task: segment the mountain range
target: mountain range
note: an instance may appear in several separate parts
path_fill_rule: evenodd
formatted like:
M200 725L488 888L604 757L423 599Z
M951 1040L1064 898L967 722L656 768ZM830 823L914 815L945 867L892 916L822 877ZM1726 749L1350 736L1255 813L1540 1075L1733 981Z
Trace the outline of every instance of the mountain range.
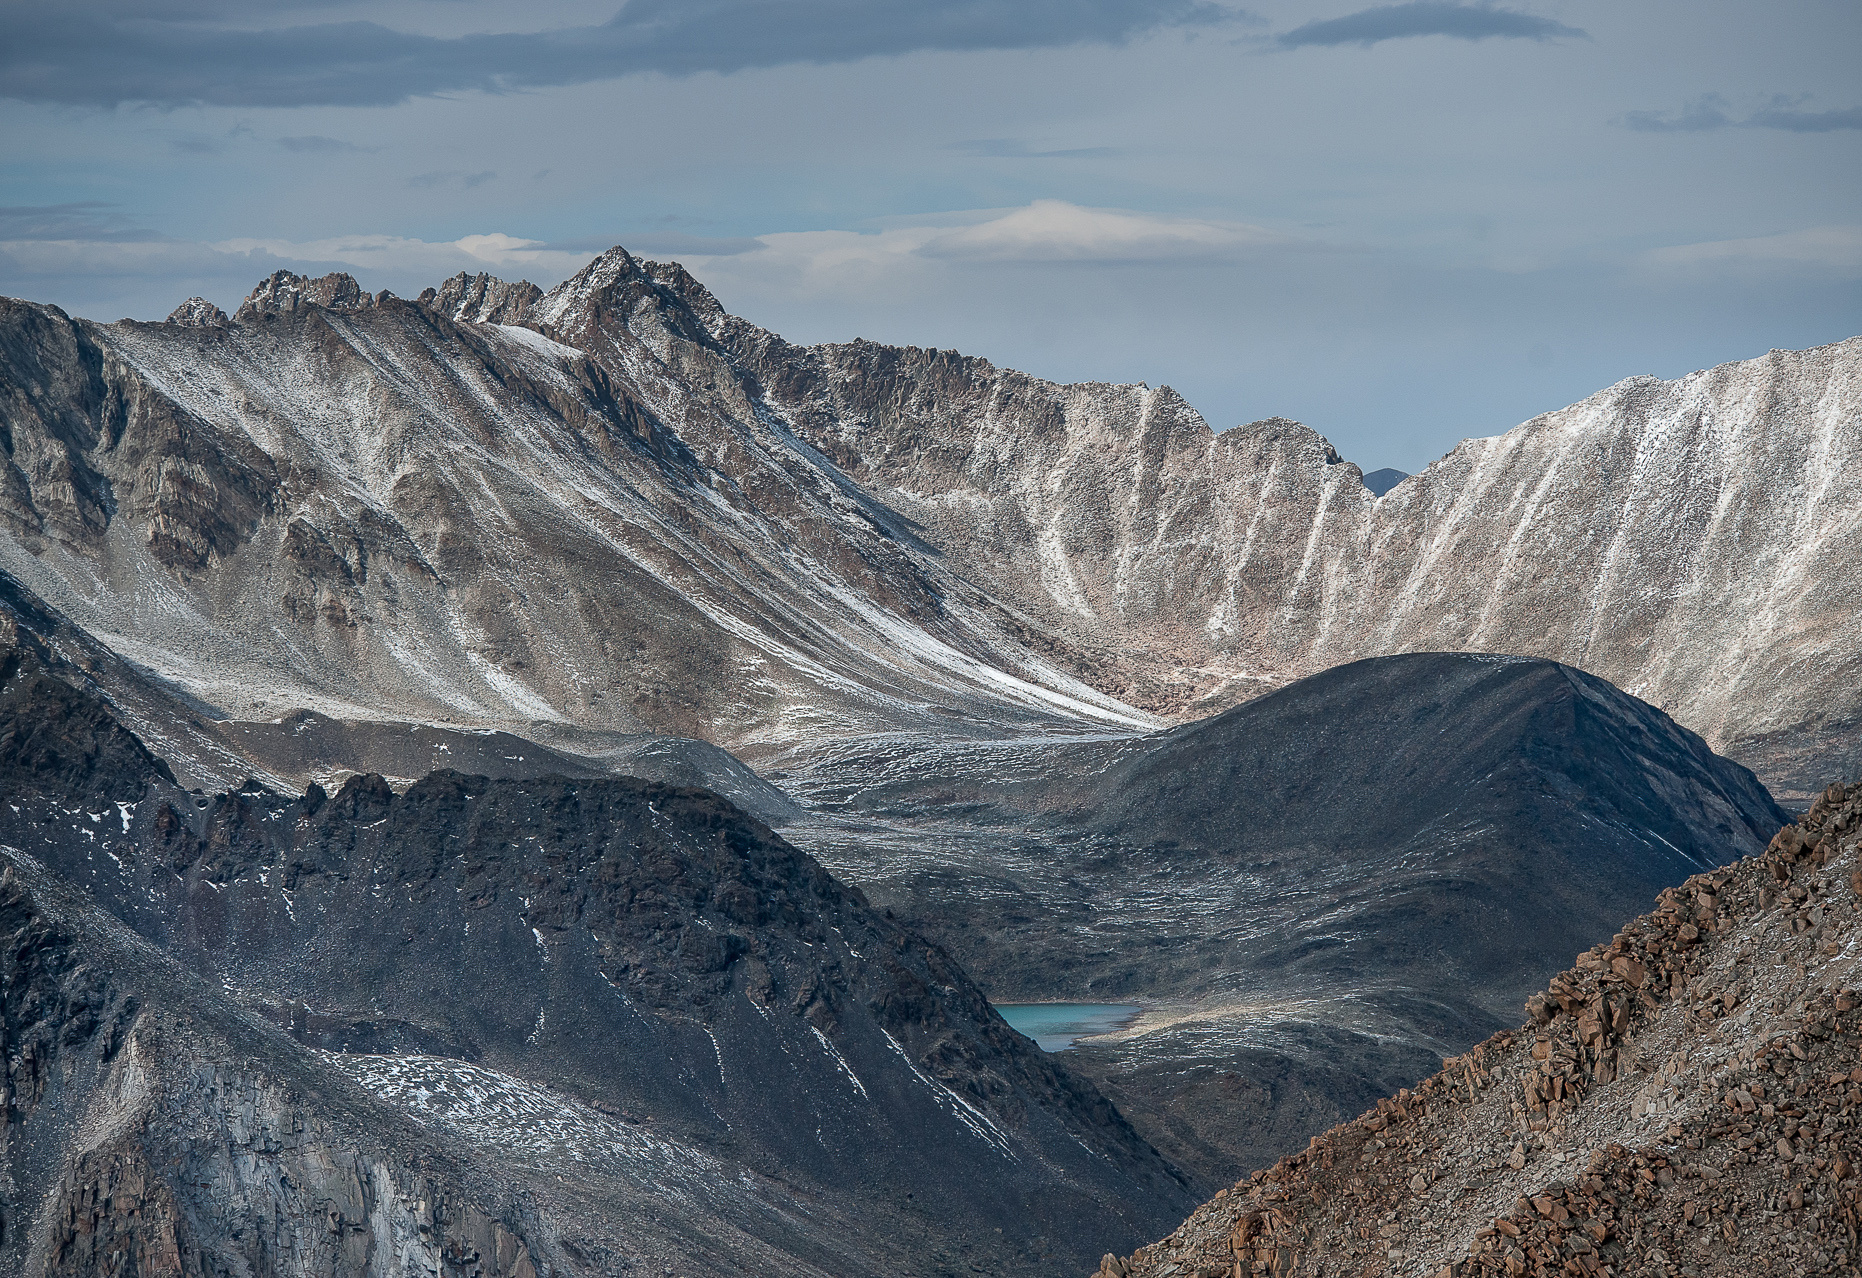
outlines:
M732 315L685 270L610 250L555 290L463 274L410 300L280 271L230 315L196 297L160 324L87 322L40 303L0 301L0 926L8 930L0 1247L21 1273L546 1275L596 1273L947 1274L1117 1272L1283 1272L1281 1223L1118 1260L1215 1189L1285 1155L1505 1027L1576 948L1599 943L1683 880L1716 885L1829 781L1862 771L1857 564L1862 338L1662 381L1639 377L1404 474L1363 475L1312 430L1279 417L1217 432L1166 386L1052 383L953 352L857 342L799 347ZM1123 1001L1143 1010L1127 1028L1055 1057L1008 1029L989 1001Z
M1562 661L1658 705L1787 796L1857 767L1855 571L1846 540L1861 502L1854 432L1862 341L1771 355L1668 382L1638 377L1492 439L1472 441L1378 497L1318 434L1279 418L1215 433L1168 387L1048 383L952 352L854 343L800 348L729 314L687 272L614 249L551 292L462 276L417 302L364 294L349 276L267 279L231 320L191 303L165 324L93 324L29 302L0 304L0 382L7 396L0 566L102 642L237 721L296 711L509 730L543 739L562 728L703 738L767 768L855 732L909 731L987 737L1030 731L1148 728L1213 711L1348 660L1401 651L1504 651Z

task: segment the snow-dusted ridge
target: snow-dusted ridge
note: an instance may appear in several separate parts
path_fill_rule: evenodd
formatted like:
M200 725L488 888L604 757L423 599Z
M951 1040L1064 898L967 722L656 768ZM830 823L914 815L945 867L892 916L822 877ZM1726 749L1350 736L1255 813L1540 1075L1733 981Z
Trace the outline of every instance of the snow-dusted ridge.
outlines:
M638 261L617 248L551 292L459 276L417 304L364 294L350 281L268 281L232 322L93 325L15 302L0 317L38 367L102 368L92 391L18 374L35 391L8 413L16 444L0 564L107 642L237 719L294 709L521 730L531 722L697 736L772 762L849 733L913 731L976 736L1153 728L1361 656L1413 650L1513 650L1582 666L1661 706L1789 791L1855 756L1862 572L1848 535L1862 515L1862 339L1721 366L1671 382L1637 377L1496 437L1468 441L1379 500L1312 430L1278 418L1216 432L1168 387L1048 383L950 352L853 344L798 348L729 314L680 267ZM126 406L117 434L96 425L107 397Z

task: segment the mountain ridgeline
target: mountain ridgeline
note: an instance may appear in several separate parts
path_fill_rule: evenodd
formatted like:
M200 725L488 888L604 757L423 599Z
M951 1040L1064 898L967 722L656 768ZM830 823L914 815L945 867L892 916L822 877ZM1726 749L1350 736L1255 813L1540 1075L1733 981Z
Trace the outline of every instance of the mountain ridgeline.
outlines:
M1167 387L1048 383L955 353L861 342L800 348L727 313L689 273L612 250L553 291L462 276L412 302L363 292L349 276L269 278L229 321L193 305L166 324L93 324L29 302L0 303L0 379L8 427L0 476L0 565L94 636L238 721L293 711L527 732L534 724L707 739L767 766L806 760L815 745L861 731L997 736L1025 730L1135 729L1211 712L1338 663L1400 651L1505 650L1564 662L1644 697L1787 793L1805 795L1859 764L1856 646L1841 640L1861 590L1845 535L1862 512L1862 341L1767 356L1666 382L1638 377L1492 439L1474 440L1379 496L1312 430L1278 418L1215 433Z

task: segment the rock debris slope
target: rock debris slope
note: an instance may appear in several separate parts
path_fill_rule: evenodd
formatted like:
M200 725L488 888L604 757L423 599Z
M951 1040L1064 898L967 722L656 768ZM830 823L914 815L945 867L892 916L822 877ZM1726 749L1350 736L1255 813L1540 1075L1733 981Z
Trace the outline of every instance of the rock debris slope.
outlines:
M111 649L185 689L224 720L268 720L304 708L337 720L383 718L478 728L645 732L769 749L854 727L936 727L969 717L996 731L1064 719L1143 727L1151 720L1080 683L1018 641L993 599L949 574L903 522L861 493L749 399L737 372L680 300L619 251L530 307L562 341L475 317L509 312L522 299L497 281L452 281L426 305L362 292L347 276L267 279L229 323L93 325L29 303L0 302L0 396L10 460L0 471L0 566Z
M554 291L461 275L407 303L342 277L271 276L228 322L188 303L170 323L95 325L25 302L0 305L0 403L8 462L0 471L0 564L102 640L239 719L297 710L519 729L536 722L699 737L769 761L857 730L983 735L1071 726L1130 728L1215 709L1353 658L1415 650L1516 650L1586 669L1665 709L1785 791L1809 793L1836 769L1858 767L1857 622L1862 582L1847 533L1862 515L1862 340L1731 364L1669 382L1637 377L1495 438L1471 441L1380 497L1312 430L1277 418L1216 433L1168 387L1048 383L951 352L855 343L800 348L729 314L688 272L612 250Z
M1088 1263L1087 1227L1111 1226L1136 1240L1192 1201L1167 1166L1090 1085L1075 1078L1009 1029L945 954L842 887L810 860L715 795L629 779L490 780L441 771L396 795L379 776L293 799L254 785L220 795L186 791L116 718L109 705L35 643L16 643L0 659L0 838L12 866L37 881L56 874L207 984L218 1002L197 1014L190 995L173 995L175 1016L211 1015L265 1034L245 1077L327 1088L397 1115L388 1131L428 1133L409 1148L451 1158L461 1170L449 1184L499 1183L502 1177L539 1224L519 1231L502 1200L452 1197L526 1237L551 1240L539 1274L1054 1272ZM271 1209L239 1197L269 1191L245 1154L247 1124L209 1105L199 1117L201 1137L224 1123L234 1183L177 1181L159 1158L137 1173L153 1192L214 1213L189 1225L202 1247L233 1247L244 1219L276 1217L294 1231L325 1229L315 1194ZM27 1250L54 1246L37 1166L16 1162L0 1215L30 1235ZM35 1158L90 1158L95 1097L28 1133L46 1132ZM87 969L102 981L127 961L85 950L90 923L57 970ZM279 1101L275 1122L302 1126L324 1121L318 1098ZM176 1068L191 1078L219 1051L200 1047ZM280 1261L279 1273L310 1274L321 1261Z
M1786 816L1754 778L1657 710L1582 672L1544 660L1458 654L1405 654L1338 666L1207 720L1136 740L927 748L853 741L794 784L819 817L790 830L833 868L939 940L997 997L1137 1000L1153 1007L1132 1033L1070 1054L1168 1156L1215 1187L1269 1161L1510 1022L1519 1002L1565 962L1571 945L1609 937L1621 921L1691 874L1759 850Z
M735 318L719 317L715 330L800 433L870 491L915 520L960 569L1090 653L1089 678L1135 703L1165 714L1221 705L1351 659L1399 651L1496 650L1549 658L1590 671L1659 706L1771 780L1801 787L1838 768L1862 767L1856 619L1862 574L1848 536L1862 510L1862 339L1722 366L1671 382L1637 377L1494 438L1471 440L1378 498L1314 431L1278 418L1215 433L1168 387L1051 384L952 353L856 344L796 348Z
M1691 878L1527 1002L1530 1021L1448 1061L1440 1072L1213 1199L1168 1237L1124 1259L1108 1254L1098 1273L1126 1278L1228 1275L1650 1275L1855 1274L1860 1256L1862 1134L1862 958L1857 898L1862 892L1862 787L1835 785L1758 856Z

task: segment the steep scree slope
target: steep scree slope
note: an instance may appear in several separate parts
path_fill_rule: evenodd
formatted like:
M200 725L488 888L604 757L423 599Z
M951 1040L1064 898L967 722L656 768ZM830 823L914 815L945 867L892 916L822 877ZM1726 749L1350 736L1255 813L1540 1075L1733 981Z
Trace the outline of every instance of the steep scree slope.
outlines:
M1594 673L1662 708L1782 789L1809 792L1862 766L1862 570L1849 536L1862 514L1862 339L1720 366L1670 382L1638 376L1493 438L1471 440L1378 498L1315 432L1279 417L1216 433L1169 387L1053 384L952 352L858 342L801 348L727 314L678 267L651 267L756 381L771 409L868 492L913 520L959 571L1084 653L1083 677L1133 703L1166 715L1220 706L1351 659L1399 651L1504 650L1556 660Z
M1134 1237L1161 1226L1188 1198L1181 1182L1102 1097L1008 1029L954 963L715 795L628 779L500 781L438 772L398 796L375 776L292 800L255 786L211 796L183 791L98 697L27 645L0 660L0 841L28 852L254 1016L281 1028L394 1107L453 1134L487 1175L515 1158L543 1181L564 1173L576 1190L549 1219L589 1256L712 1255L721 1271L869 1274L952 1265L1032 1273L1085 1262L1085 1227L1119 1219ZM596 1260L558 1272L610 1272Z
M1862 787L1834 785L1760 855L1690 878L1528 1001L1529 1021L1443 1063L1443 1070L1206 1203L1167 1238L1126 1258L1105 1256L1101 1278L1233 1275L1447 1275L1456 1278L1580 1275L1837 1275L1857 1272L1862 1221L1862 919Z
M229 323L94 325L30 303L0 302L0 566L115 651L186 689L225 719L268 719L303 708L337 719L396 719L536 734L532 725L667 734L771 751L850 728L939 728L974 718L979 731L1078 719L1143 728L1151 723L1026 649L986 593L953 577L904 522L855 488L746 397L737 372L676 297L618 251L531 307L568 346L529 328L474 322L495 282L453 282L427 305L357 293L352 280L269 279Z
M801 792L828 817L791 831L833 868L943 942L997 998L1135 999L1157 1006L1118 1046L1085 1048L1075 1057L1172 1159L1220 1182L1283 1153L1367 1101L1498 1028L1576 943L1596 939L1687 875L1757 850L1785 816L1754 778L1658 711L1587 674L1545 660L1456 654L1405 654L1336 667L1207 720L1142 739L927 750L912 743L850 742L808 774Z

